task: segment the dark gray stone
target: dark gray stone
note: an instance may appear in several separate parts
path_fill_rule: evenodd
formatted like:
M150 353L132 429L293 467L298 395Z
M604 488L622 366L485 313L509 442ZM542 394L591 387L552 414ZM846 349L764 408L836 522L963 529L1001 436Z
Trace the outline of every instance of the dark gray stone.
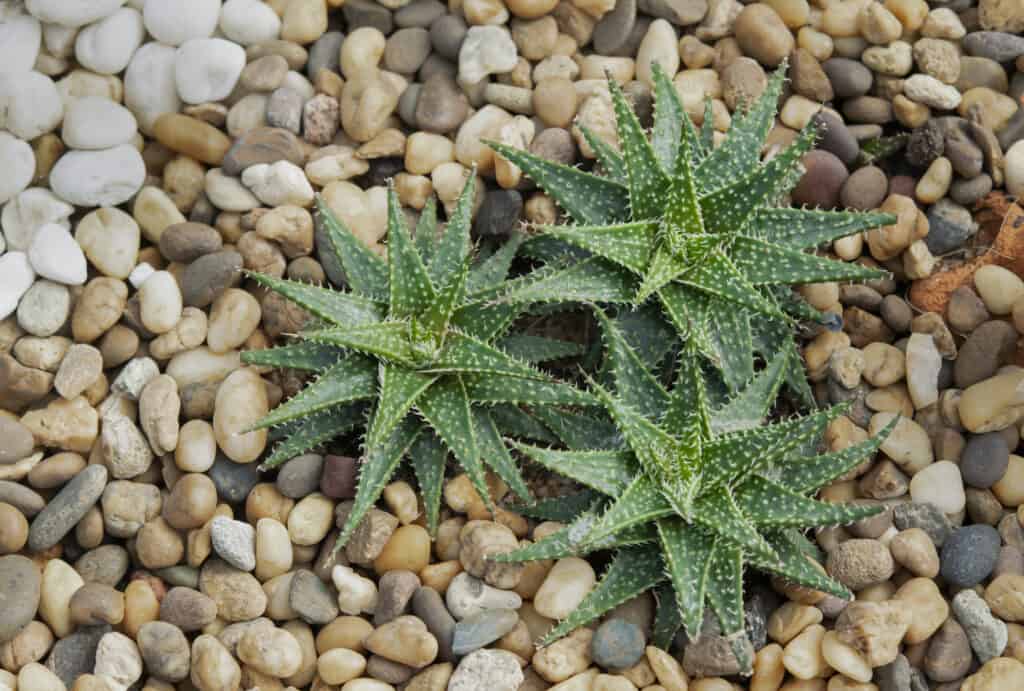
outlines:
M372 27L378 29L386 36L392 32L393 26L392 14L388 9L377 3L370 0L348 0L344 5L342 10L348 29L350 33L361 27Z
M354 499L359 469L359 463L356 458L347 456L327 455L324 459L320 481L320 491L326 496L336 499Z
M975 232L977 227L973 220L970 212L962 207L946 199L942 199L931 207L926 214L929 221L929 232L924 241L933 255L945 254L961 247L968 238Z
M1024 38L1010 33L993 31L977 31L969 34L962 39L962 45L969 55L988 58L997 62L1003 63L1011 61L1024 54Z
M633 623L621 618L612 618L601 624L594 634L591 643L591 656L594 662L604 668L614 672L627 669L635 665L644 654L646 642L643 632Z
M340 52L345 36L341 31L328 31L315 41L309 49L309 57L306 67L306 74L312 81L321 69L338 72L340 64Z
M708 9L708 0L638 0L639 9L646 14L653 17L665 19L674 25L685 26L695 24L703 19Z
M891 663L875 669L873 680L878 686L880 691L911 691L911 668L906 657L901 654Z
M822 66L831 84L836 97L840 99L854 98L867 94L873 84L873 76L872 71L857 60L840 57L834 57L825 61Z
M292 578L289 593L289 605L303 620L312 625L324 625L338 617L340 612L337 603L337 594L311 571L304 569L299 569Z
M3 612L0 618L0 643L4 643L15 637L20 630L35 616L39 605L41 590L41 574L39 568L28 558L18 555L0 556L0 600L3 604Z
M112 630L112 626L104 624L99 626L87 627L79 627L74 633L56 642L46 662L46 667L56 675L69 689L80 675L92 673L94 669L96 652L100 639Z
M515 628L519 620L518 614L512 609L487 609L472 615L458 622L455 626L452 645L452 651L457 657L468 654L498 640Z
M954 181L951 185L949 192L949 197L955 202L964 206L971 206L988 194L993 188L993 182L991 177L984 173L969 180L959 179Z
M243 464L236 463L218 453L216 460L207 473L217 489L218 496L225 501L232 504L244 502L251 490L261 480L257 463Z
M300 499L318 490L324 462L322 455L310 453L295 457L282 465L275 482L277 488L284 496L294 499Z
M827 111L820 111L811 119L819 128L820 135L817 146L822 149L835 155L845 166L849 167L856 159L860 152L859 144L847 128L844 122L836 115Z
M95 504L102 494L108 480L108 472L106 466L95 464L86 467L64 486L35 517L31 524L28 540L28 549L35 552L43 551L55 545L76 526L79 521Z
M378 602L374 618L374 625L379 627L405 614L414 595L421 586L420 578L414 572L403 570L394 570L386 573L381 577L378 586Z
M393 17L395 25L400 28L417 27L429 28L432 23L440 17L447 14L447 6L436 0L415 0L409 4L397 10Z
M223 243L221 235L212 227L205 224L190 222L172 224L166 228L160 236L159 247L161 254L172 262L189 263L204 255L221 250Z
M419 94L415 108L415 119L418 127L429 132L444 134L454 131L464 122L468 114L469 106L468 99L451 76L443 72L437 72L425 80Z
M944 154L950 162L956 174L963 178L973 178L981 173L984 161L984 157L980 148L968 137L958 129L955 133L947 134Z
M925 531L937 547L941 547L952 532L953 528L947 517L934 504L907 502L895 506L893 510L893 520L897 529L902 531L911 528L919 528Z
M189 264L182 275L181 285L183 301L188 306L203 308L207 307L227 288L240 281L243 264L242 256L238 252L231 250L224 250L202 256Z
M994 527L980 524L958 528L942 546L940 558L940 574L950 585L962 588L969 588L983 581L992 571L998 558L1001 543L999 534Z
M474 230L477 235L484 236L504 236L510 233L519 223L523 207L523 199L521 194L515 190L495 189L487 193L475 219Z
M595 27L592 39L596 52L602 55L611 55L620 49L628 40L636 23L637 11L637 0L618 0L612 10L604 15Z
M1008 150L1015 143L1024 137L1024 108L1019 108L1014 114L997 134L998 141L1003 150ZM1016 76L1024 75L1024 72L1018 72ZM1018 82L1024 85L1024 78Z
M414 594L412 600L412 612L424 622L428 630L438 640L438 661L447 662L455 661L456 657L453 651L453 639L456 626L456 621L449 612L440 594L435 590L429 587L420 587Z
M433 22L430 27L431 42L436 53L449 60L457 61L462 43L469 29L462 17L456 14L446 14Z

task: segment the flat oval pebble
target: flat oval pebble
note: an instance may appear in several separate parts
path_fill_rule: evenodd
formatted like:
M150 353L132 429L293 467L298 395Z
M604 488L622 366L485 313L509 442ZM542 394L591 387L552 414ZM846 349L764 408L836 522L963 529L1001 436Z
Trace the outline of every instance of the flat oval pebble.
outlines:
M127 144L99 151L70 151L60 158L50 173L50 185L55 194L65 201L82 207L115 206L124 203L141 189L146 174L144 162L138 150Z
M222 100L231 94L246 63L245 51L241 46L223 39L213 38L194 38L185 42L179 47L175 56L175 78L179 96L184 103L194 104Z
M102 465L90 465L64 486L33 519L30 529L28 545L31 550L38 552L49 548L58 543L98 501L106 485L108 476L107 468Z
M160 42L172 46L177 46L191 39L212 37L217 27L221 11L221 0L165 0L161 2L144 2L144 20L147 31Z
M0 619L0 643L5 643L13 638L36 614L39 605L41 589L40 569L29 559L19 555L0 556L0 596L4 603L4 615Z
M79 149L104 149L130 143L137 132L137 123L134 115L126 108L106 98L94 97L84 97L75 100L70 104L64 116L62 128L62 138L69 147Z

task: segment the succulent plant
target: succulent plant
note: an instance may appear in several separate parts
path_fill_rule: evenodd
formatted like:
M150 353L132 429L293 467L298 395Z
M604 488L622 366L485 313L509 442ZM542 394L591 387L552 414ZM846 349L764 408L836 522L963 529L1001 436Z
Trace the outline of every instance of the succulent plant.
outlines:
M785 354L779 354L740 392L718 408L710 406L695 345L690 341L682 352L671 392L654 376L616 323L599 310L613 390L593 381L592 386L621 434L621 443L605 448L573 448L561 450L518 442L513 445L528 458L585 486L589 490L557 504L539 503L527 512L539 517L568 519L568 526L534 544L494 558L504 561L547 559L611 549L617 550L605 575L576 610L547 634L548 643L646 590L657 589L671 599L658 603L657 640L664 645L682 625L692 640L699 636L706 606L715 613L723 635L730 637L741 667L750 670L749 646L744 646L743 573L746 565L801 585L845 598L853 597L845 587L829 578L813 559L818 550L800 529L853 522L876 513L879 507L825 503L808 495L852 468L877 449L890 429L863 443L836 452L818 454L816 445L826 424L844 411L842 406L768 424L761 423L772 407L783 378Z
M251 278L305 309L314 320L291 345L243 353L246 363L303 370L317 374L314 380L258 423L259 428L283 426L285 438L263 463L264 470L365 424L364 452L354 505L337 541L342 546L394 474L403 457L409 455L424 498L426 514L431 531L437 524L446 457L450 451L487 502L486 466L499 475L520 498L528 499L528 489L503 439L506 422L515 425L515 436L528 435L530 419L517 405L593 404L594 398L542 372L529 362L574 353L575 345L543 338L505 335L523 307L494 299L501 291L520 241L514 238L488 257L475 261L470 235L473 186L471 175L443 232L439 236L433 204L425 209L411 238L395 190L388 190L387 262L369 249L318 199L319 218L351 287L345 292L254 273Z
M654 63L654 123L649 139L617 83L609 79L621 153L584 128L583 132L605 174L600 175L557 164L513 147L492 142L497 152L519 167L562 207L575 223L541 228L548 249L554 239L591 255L584 260L559 263L517 283L506 298L539 302L571 300L637 304L656 294L667 318L684 339L694 341L700 353L716 365L733 393L753 377L755 351L769 359L781 348L789 353L787 381L807 392L786 311L804 318L815 311L781 287L810 282L867 279L884 274L858 265L836 261L804 251L824 242L896 221L888 214L784 208L777 205L801 177L801 156L813 146L817 130L808 125L790 146L762 163L761 152L772 124L784 79L785 65L772 76L761 98L744 111L735 113L728 134L717 148L714 144L710 101L699 133L683 107L674 87L658 64Z

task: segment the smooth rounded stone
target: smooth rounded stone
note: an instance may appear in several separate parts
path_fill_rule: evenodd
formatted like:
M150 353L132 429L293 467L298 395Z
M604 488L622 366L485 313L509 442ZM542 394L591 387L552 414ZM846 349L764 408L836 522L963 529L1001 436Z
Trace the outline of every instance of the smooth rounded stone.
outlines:
M595 632L591 641L590 652L593 661L600 666L613 672L631 668L643 657L646 643L644 634L636 624L620 618L611 618L602 623Z
M130 638L119 632L109 632L102 637L97 647L94 671L97 676L106 677L124 687L130 686L141 678L143 671L143 662L136 643Z
M40 21L33 16L17 12L8 14L0 25L0 45L5 45L5 63L0 69L0 73L23 73L32 70L39 55L42 42L42 30Z
M201 223L186 222L168 226L160 236L159 245L161 254L170 261L187 264L202 256L218 251L222 248L223 242L221 235L211 226Z
M1013 326L1003 321L994 320L985 322L975 328L960 348L954 367L954 377L957 388L963 389L987 379L995 375L999 367L1011 360L1016 347L1017 333Z
M841 160L835 154L819 149L808 152L803 157L802 162L806 172L791 193L793 203L827 209L835 207L839 201L840 191L849 174Z
M340 613L337 602L337 597L330 587L311 571L304 569L294 571L288 596L289 607L301 618L310 625L323 625L329 623L338 617Z
M455 131L467 118L469 111L469 104L465 95L450 76L439 71L427 79L422 86L416 104L415 113L416 125L424 131L443 134Z
M474 232L480 236L506 236L518 225L523 207L522 195L517 190L508 190L498 189L488 191L474 221Z
M432 51L428 29L414 27L401 29L392 34L387 40L383 61L385 68L400 74L412 74L417 71Z
M107 483L108 473L106 466L96 464L87 466L62 488L33 519L30 529L28 545L33 552L40 552L56 545L65 535L71 531L100 498Z
M984 489L989 488L1002 478L1008 466L1010 451L1005 436L996 432L970 436L965 446L960 459L960 469L964 482L970 486Z
M201 256L188 265L182 277L182 297L185 305L200 308L206 308L225 290L238 280L243 264L242 255L232 250L225 250Z
M19 304L17 313L18 325L31 335L44 338L54 335L65 324L70 313L71 299L68 289L63 285L45 280L38 280L26 291Z
M30 488L17 482L5 480L0 480L0 503L8 504L15 507L28 518L31 518L44 508L46 502L39 494Z
M446 6L436 0L415 0L398 9L393 16L394 23L398 28L419 27L428 28L435 20L447 13Z
M991 192L993 188L993 182L991 177L987 174L982 174L969 180L961 179L954 180L951 186L949 193L950 198L955 202L963 206L971 206Z
M5 161L5 174L0 177L0 204L4 204L27 188L35 173L36 165L35 155L30 145L8 133L0 131L0 160Z
M972 653L969 640L963 628L954 617L949 617L929 641L923 667L928 676L935 681L942 682L954 681L966 675L972 663Z
M315 79L318 73L324 69L334 72L338 72L340 67L340 55L341 47L345 37L341 31L327 31L309 48L309 57L306 63L306 74L311 80Z
M818 147L833 154L846 166L851 165L856 159L860 152L859 144L838 116L828 111L819 111L812 119L821 133L818 143Z
M445 661L451 661L455 659L452 647L456 621L449 612L442 598L437 591L429 587L419 587L413 595L411 603L413 613L425 623L428 630L438 640L438 660Z
M48 76L36 71L20 73L12 73L4 75L0 79L0 102L6 107L5 119L0 120L8 131L19 138L27 141L52 131L58 127L64 113L64 106L56 85Z
M989 525L976 524L957 528L941 548L941 575L949 584L963 588L968 588L982 582L992 571L998 558L1001 541L998 532Z
M910 484L910 494L913 501L923 503L930 503L938 507L943 513L954 514L963 510L966 500L959 468L956 464L950 461L938 461L921 470L912 477Z
M952 600L953 614L966 633L972 649L980 662L984 663L991 659L1000 655L1005 648L1008 640L1008 633L1006 624L993 616L988 605L973 589L966 588L958 593Z
M286 86L274 90L267 101L266 116L267 123L270 127L282 129L296 135L300 133L301 129L304 98L298 91Z
M22 298L31 288L35 279L35 274L26 254L22 252L10 252L0 257L0 317L5 318L16 311Z
M637 11L637 0L618 0L612 10L604 14L594 28L593 37L594 48L600 55L614 55L628 42L636 23ZM697 0L697 3L684 3L692 6L704 4L704 0Z
M1001 63L1009 62L1024 54L1024 37L1018 36L1011 33L996 31L977 31L969 34L963 38L962 45L968 54L978 57L983 57Z
M69 218L74 211L74 207L56 197L49 189L34 187L25 190L4 206L0 219L8 252L16 251L21 252L27 251L39 227L49 223L53 223L70 228Z
M255 542L255 529L248 523L231 519L223 516L215 516L210 522L210 529L211 543L214 551L229 564L244 571L253 571L256 565Z
M929 224L929 234L924 238L929 250L935 255L946 254L962 246L967 239L977 231L977 224L973 221L970 211L946 199L940 199L937 203L930 207L927 213Z
M505 609L489 609L477 613L460 621L455 625L452 646L453 653L457 656L462 656L489 645L514 629L520 620L515 610Z
M33 435L30 430L16 420L5 417L0 417L0 465L12 464L30 455L35 444Z
M28 251L28 257L36 274L43 278L49 279L58 283L70 285L83 285L87 277L86 259L81 247L63 226L50 223L39 228Z
M1012 194L1018 196L1024 195L1024 138L1009 148L1004 159L1006 186L1007 190ZM4 196L0 192L0 200ZM0 141L0 147L2 147L2 141Z
M40 602L41 584L41 576L39 568L28 558L18 555L0 556L0 595L4 602L4 616L0 618L0 643L4 643L14 638L23 627L35 617Z
M125 7L118 10L100 21L86 27L78 33L75 42L75 57L80 65L98 74L115 75L123 71L142 42L145 36L142 14L137 9Z
M184 680L189 674L191 653L189 643L182 631L176 626L160 621L152 621L144 624L139 628L136 640L148 673L163 681L174 683Z
M392 570L383 575L378 584L378 598L377 605L374 615L374 625L379 626L389 622L406 613L413 595L422 586L419 578L414 572L403 570Z
M392 32L393 26L392 14L388 8L379 3L368 0L347 0L342 7L345 22L350 32L365 27L371 27L377 29L384 35L388 35Z
M251 166L258 164L270 164L282 161L287 161L299 166L305 162L305 154L301 141L290 131L277 127L261 127L250 130L235 140L223 158L222 167L226 175L237 176Z
M221 12L221 0L166 0L162 2L144 2L144 20L147 31L159 42L173 46L178 46L191 39L211 37L216 30Z
M219 21L219 27L225 36L236 43L247 46L276 39L280 35L281 21L272 6L259 0L227 0L221 9Z
M314 198L314 190L301 168L287 161L278 161L272 164L261 163L246 168L241 175L242 183L248 187L261 202L271 207L290 205L302 207L310 206Z
M94 669L97 649L100 641L112 629L108 623L96 626L80 627L70 635L56 641L46 661L46 667L70 688L77 678L85 674L91 674Z
M216 619L218 611L216 603L207 595L192 587L178 586L170 589L163 598L160 604L159 617L161 621L166 622L186 632L199 631Z
M189 104L195 104L226 99L231 93L237 83L246 62L245 50L237 44L219 38L194 38L185 42L178 48L175 58L175 79L180 99Z
M76 99L70 103L64 116L61 136L67 146L77 149L104 149L130 143L137 133L137 123L134 115L126 108L106 98L90 96Z
M459 77L464 83L475 84L492 74L499 74L509 72L516 67L518 55L516 46L507 30L497 26L472 26L468 30L460 48L458 57L459 69Z
M448 60L454 61L458 60L461 46L466 36L468 29L464 19L458 14L447 14L432 22L430 29L431 41L435 52Z
M234 504L244 502L251 491L260 480L260 475L256 464L239 464L218 453L217 458L207 473L217 489L218 495L225 502Z
M228 622L246 621L262 615L266 609L267 597L259 582L251 574L234 568L219 559L209 559L203 566L200 572L200 589L203 594L213 599L217 606L217 615Z
M753 58L766 67L776 67L792 52L795 44L792 34L775 11L768 5L748 5L739 13L734 25L735 36L743 53Z
M127 550L119 545L110 544L100 546L85 553L75 562L74 567L86 583L100 583L112 587L116 587L127 572L130 562Z
M887 195L888 180L884 172L876 166L864 166L853 172L844 183L840 191L840 203L846 208L858 210L869 210L877 208L884 200Z
M144 163L140 154L133 146L123 145L100 151L70 151L60 158L49 174L50 187L58 197L74 205L86 207L115 206L126 202L141 189L146 173Z
M224 454L234 462L245 464L256 460L265 448L268 434L266 430L248 430L269 412L265 383L253 370L244 368L233 371L219 386L214 407L213 424L218 446Z
M454 578L446 591L445 600L449 611L456 619L461 620L483 610L500 608L518 610L522 603L520 596L514 592L501 590L488 585L482 580L463 572Z
M178 95L175 77L175 49L170 46L154 42L142 45L132 57L124 76L124 103L136 117L140 130L147 134L152 134L154 124L159 116L166 113L176 113L181 107L181 101Z

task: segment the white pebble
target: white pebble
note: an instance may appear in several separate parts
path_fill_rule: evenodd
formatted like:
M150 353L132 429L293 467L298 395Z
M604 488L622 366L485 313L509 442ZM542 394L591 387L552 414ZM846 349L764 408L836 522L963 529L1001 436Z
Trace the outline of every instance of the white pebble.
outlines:
M221 10L219 26L224 35L228 38L242 45L248 45L278 38L281 27L281 20L269 5L259 0L227 0Z
M474 26L469 28L459 52L459 65L458 76L463 83L475 84L492 74L506 73L515 68L518 58L517 48L508 31L500 26Z
M225 175L220 167L208 170L205 179L204 191L212 204L223 211L240 212L245 212L260 206L260 202L242 183L239 179Z
M155 269L148 263L142 262L135 267L129 274L128 279L135 289L139 289L145 282L145 281L155 273Z
M50 77L36 71L0 74L0 125L22 140L32 140L57 128L63 116L64 107L56 86Z
M125 105L135 114L141 130L147 134L152 134L152 126L160 114L178 112L182 104L179 97L175 77L175 64L176 50L172 47L153 42L144 45L134 54L126 70L124 80L124 95Z
M302 169L290 162L282 160L271 164L256 164L245 169L241 175L242 183L252 191L261 201L270 206L292 205L305 207L312 204L314 197L314 191Z
M34 270L39 276L67 285L81 285L85 283L87 276L86 260L83 251L66 228L56 224L46 224L38 230L29 249L28 258Z
M69 27L78 27L93 23L111 14L124 4L126 0L26 0L26 9L44 23L54 23Z
M25 252L13 251L0 256L0 319L5 319L15 312L21 298L33 283L35 276Z
M931 334L913 333L909 338L906 350L907 385L910 396L915 408L920 410L938 401L938 379L942 364L942 359Z
M145 37L142 15L136 9L122 8L101 21L86 27L78 34L75 44L75 57L82 66L101 74L117 74L124 70Z
M961 95L955 86L945 84L930 75L916 74L904 80L904 93L907 98L922 104L941 110L951 110L957 107L961 100Z
M958 466L950 461L938 461L924 468L912 477L910 483L910 493L912 501L916 503L931 503L938 507L943 513L954 514L964 509L966 500L961 474Z
M128 214L114 207L106 207L92 211L81 219L75 229L75 238L89 260L103 275L121 279L127 278L135 266L141 241L141 231L136 221Z
M29 15L20 15L12 17L7 17L0 21L0 46L4 46L4 59L0 61L0 74L5 73L26 72L32 70L40 51L42 36L41 24L38 19Z
M117 632L110 632L103 635L96 650L94 675L108 677L125 687L130 686L141 678L143 671L143 661L138 648L133 640L124 634Z
M195 38L187 41L178 48L175 59L175 78L179 96L186 103L195 104L226 99L232 92L246 63L245 50L239 45L223 39L211 38Z
M137 122L130 110L109 99L91 96L77 99L70 104L65 115L62 127L62 139L67 146L77 149L105 149L132 142L137 132Z
M162 43L173 46L178 46L191 39L211 37L216 29L221 7L221 0L146 0L144 14L145 27L153 37Z
M330 576L338 592L338 602L340 610L344 613L355 616L364 613L372 613L376 609L378 593L377 588L373 581L361 576L348 566L335 565Z
M70 58L74 55L76 38L79 32L79 28L67 27L56 24L47 24L42 26L42 39L46 52L55 57L65 59Z
M6 132L0 131L0 161L4 162L3 175L0 175L0 204L4 204L27 188L35 173L35 156L31 146L27 143Z
M140 152L130 145L123 145L100 151L70 151L59 159L50 174L50 186L59 197L72 204L88 207L119 205L127 201L139 191L145 179L146 171Z
M180 320L183 307L183 298L177 282L172 274L166 271L156 271L141 286L138 291L141 322L148 330L155 334L161 334L171 330Z
M567 557L558 561L550 571L534 597L534 607L540 615L553 619L563 619L577 607L596 585L596 575L594 570L586 560L575 557Z
M24 190L4 206L0 220L9 250L27 251L38 228L47 223L55 223L69 229L70 225L69 218L74 211L74 207L55 196L50 190L38 186Z

